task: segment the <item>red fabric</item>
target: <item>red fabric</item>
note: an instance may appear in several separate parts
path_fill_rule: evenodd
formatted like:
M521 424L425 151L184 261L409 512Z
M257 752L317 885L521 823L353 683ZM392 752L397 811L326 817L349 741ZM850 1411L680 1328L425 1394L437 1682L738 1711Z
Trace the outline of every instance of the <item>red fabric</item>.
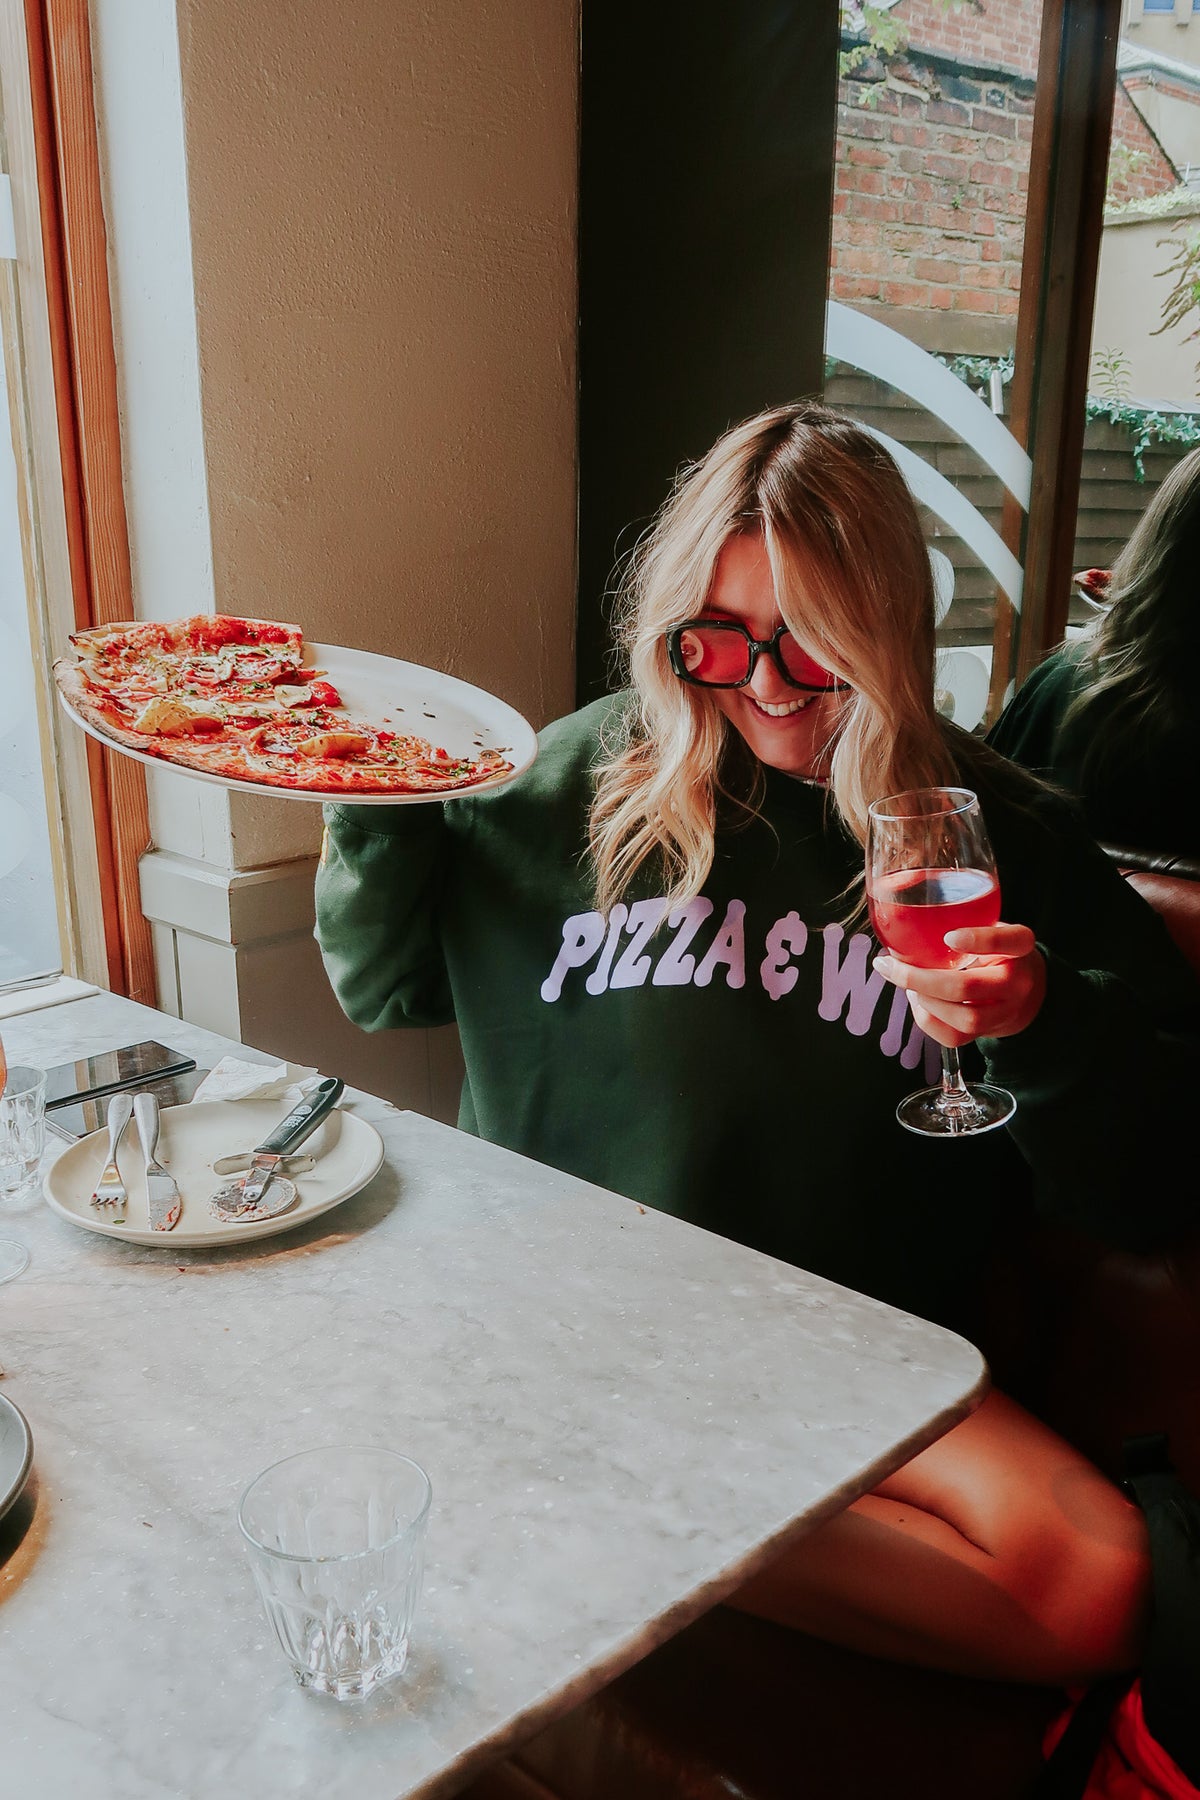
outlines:
M1140 1683L1134 1682L1113 1714L1085 1790L1084 1800L1200 1800L1200 1793L1149 1731L1143 1716ZM1048 1755L1067 1727L1074 1704L1049 1729L1045 1747Z

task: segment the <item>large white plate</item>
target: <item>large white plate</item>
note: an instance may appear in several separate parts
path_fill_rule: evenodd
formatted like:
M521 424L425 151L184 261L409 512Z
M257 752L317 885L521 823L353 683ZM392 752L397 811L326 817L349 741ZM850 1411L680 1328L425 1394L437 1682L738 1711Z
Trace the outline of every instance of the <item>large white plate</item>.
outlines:
M0 1395L0 1519L4 1516L15 1502L24 1488L32 1463L32 1438L27 1422L19 1409L4 1396Z
M346 804L388 805L441 802L465 794L488 792L508 784L532 764L538 751L533 727L517 711L490 694L456 678L419 665L345 647L306 642L302 662L305 668L322 670L338 692L350 715L377 726L384 724L423 737L454 756L470 757L489 749L501 750L513 768L468 786L431 793L333 794L224 777L175 763L170 758L130 749L81 716L60 692L60 699L69 716L92 736L114 750L152 766L166 766L184 775L231 789L314 802L343 800Z
M153 1231L149 1226L143 1160L135 1131L123 1137L117 1160L129 1194L125 1224L115 1224L93 1209L90 1200L107 1157L107 1130L97 1131L73 1144L51 1167L44 1179L44 1194L52 1209L74 1224L112 1238L169 1250L216 1247L291 1230L319 1216L363 1188L380 1168L384 1153L382 1140L373 1126L349 1112L336 1109L311 1142L319 1157L312 1172L295 1178L299 1198L290 1211L269 1219L238 1225L213 1219L207 1203L222 1181L210 1166L217 1158L253 1148L280 1122L286 1109L279 1100L268 1100L201 1101L162 1110L158 1159L175 1178L182 1198L181 1220L171 1232Z

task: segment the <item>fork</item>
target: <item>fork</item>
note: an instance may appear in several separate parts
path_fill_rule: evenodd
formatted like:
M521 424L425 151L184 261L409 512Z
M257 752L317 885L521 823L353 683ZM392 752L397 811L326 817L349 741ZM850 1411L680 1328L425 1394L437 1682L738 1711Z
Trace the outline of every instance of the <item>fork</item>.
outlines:
M99 1212L108 1212L112 1223L125 1223L127 1191L117 1163L117 1147L133 1112L133 1096L127 1092L115 1094L109 1105L107 1116L109 1143L107 1161L90 1202Z

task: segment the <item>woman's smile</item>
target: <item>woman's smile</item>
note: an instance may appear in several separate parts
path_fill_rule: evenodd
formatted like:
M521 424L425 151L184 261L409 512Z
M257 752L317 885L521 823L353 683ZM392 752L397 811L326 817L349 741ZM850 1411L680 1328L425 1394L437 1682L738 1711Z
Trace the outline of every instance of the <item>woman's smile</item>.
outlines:
M762 701L751 694L747 695L759 711L772 718L791 716L809 706L817 696L812 694L802 696L785 703L773 704Z
M785 680L771 656L760 656L750 682L742 688L712 689L716 704L763 764L796 776L823 776L827 770L830 750L847 697L845 691L802 690ZM773 574L762 534L746 532L730 539L719 554L705 612L740 622L760 641L769 639L780 624Z

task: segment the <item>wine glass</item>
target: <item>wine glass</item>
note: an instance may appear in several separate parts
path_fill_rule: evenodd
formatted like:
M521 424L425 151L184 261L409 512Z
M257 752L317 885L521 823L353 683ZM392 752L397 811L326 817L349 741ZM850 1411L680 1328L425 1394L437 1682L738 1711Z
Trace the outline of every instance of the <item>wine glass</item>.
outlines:
M25 1246L18 1240L0 1236L0 1285L20 1275L28 1265L29 1253ZM7 1061L2 1040L0 1040L0 1094L2 1094L7 1081Z
M976 794L964 788L939 787L912 790L875 802L868 811L867 894L872 925L881 944L899 961L932 970L966 967L973 957L947 948L944 935L959 928L992 926L1000 917L1000 889L994 859ZM941 1047L942 1083L910 1095L897 1107L898 1122L915 1133L932 1136L959 1136L991 1131L1012 1117L1017 1105L1008 1090L989 1084L964 1082L956 1048Z

